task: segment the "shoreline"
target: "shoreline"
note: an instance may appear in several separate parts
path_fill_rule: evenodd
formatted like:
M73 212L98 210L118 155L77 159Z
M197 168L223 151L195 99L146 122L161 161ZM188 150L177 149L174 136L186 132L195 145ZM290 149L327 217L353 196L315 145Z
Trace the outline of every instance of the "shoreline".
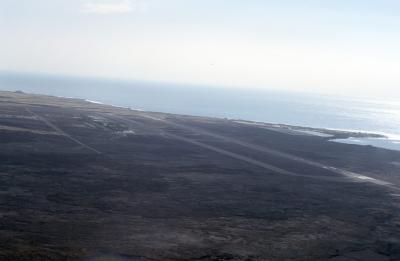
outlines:
M136 111L91 103L83 100L0 92L0 125L15 128L1 131L1 174L4 198L2 226L8 229L0 240L5 250L0 252L1 260L82 260L97 258L99 253L108 253L113 257L126 256L148 260L270 260L299 259L299 251L312 254L313 259L327 260L349 254L360 256L357 251L371 249L391 259L397 259L397 252L384 252L392 246L393 235L400 235L400 230L396 218L400 179L400 152L341 144L329 142L327 137L304 136L317 133L299 133L279 125L264 124L260 126L240 124L230 120ZM286 133L265 130L261 126L269 126ZM307 241L300 237L298 231L306 235ZM383 238L389 238L387 243L379 241ZM223 246L219 253L215 247Z
M180 114L165 112L157 111L153 111L157 113L169 114L173 114L182 116L199 117L211 118L220 120L224 119L235 122L242 123L248 122L255 125L259 124L270 125L278 126L278 128L292 128L296 131L306 133L308 130L312 136L312 131L324 133L332 132L336 132L348 135L350 135L347 137L373 138L390 139L391 134L384 133L380 133L369 131L357 130L343 129L327 128L307 126L302 126L292 125L284 123L262 122L249 120L245 119L229 118L225 118L210 116L201 116L185 114ZM154 112L141 109L110 104L108 104L98 101L87 99L69 97L55 96L59 98L76 99L95 104L109 106L143 112ZM334 137L334 135L327 134L326 138L327 137ZM316 137L320 135L315 134Z
M288 134L297 135L314 136L324 138L332 142L336 142L361 146L371 146L386 149L400 151L400 136L395 134L379 132L349 129L331 128L292 125L284 123L280 123L257 121L238 118L220 117L215 116L195 115L155 111L151 111L119 105L109 104L95 100L84 98L78 98L69 96L61 96L38 93L34 93L17 90L16 91L0 90L0 92L7 92L19 94L40 95L73 100L77 100L94 104L108 106L142 112L154 112L159 113L193 117L200 117L216 119L223 119L243 124L247 124L256 125L273 131L284 132Z

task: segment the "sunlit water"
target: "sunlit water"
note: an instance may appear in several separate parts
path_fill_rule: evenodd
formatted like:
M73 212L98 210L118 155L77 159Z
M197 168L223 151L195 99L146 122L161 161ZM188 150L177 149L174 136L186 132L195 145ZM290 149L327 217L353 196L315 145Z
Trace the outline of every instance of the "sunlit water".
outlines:
M322 128L363 131L388 135L389 139L351 139L343 142L365 145L366 144L400 150L400 101L390 100L372 100L357 98L329 97L331 96L277 91L244 90L215 88L200 86L181 86L170 84L135 82L121 82L106 80L75 78L9 74L2 73L0 77L0 90L22 90L26 92L47 94L59 96L81 98L119 106L152 111L168 112L173 113L250 120Z

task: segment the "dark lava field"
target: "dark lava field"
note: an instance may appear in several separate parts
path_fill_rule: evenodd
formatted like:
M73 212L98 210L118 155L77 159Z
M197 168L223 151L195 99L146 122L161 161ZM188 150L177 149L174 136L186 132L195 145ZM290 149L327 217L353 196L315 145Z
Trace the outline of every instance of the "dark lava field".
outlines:
M255 123L237 120L187 116L139 111L86 102L82 100L0 91L0 260L9 261L126 261L130 260L169 261L197 260L206 261L328 260L337 261L400 261L400 152L365 146L335 143L325 136L312 135L298 131L300 127ZM328 133L334 137L364 135L324 130L312 130Z

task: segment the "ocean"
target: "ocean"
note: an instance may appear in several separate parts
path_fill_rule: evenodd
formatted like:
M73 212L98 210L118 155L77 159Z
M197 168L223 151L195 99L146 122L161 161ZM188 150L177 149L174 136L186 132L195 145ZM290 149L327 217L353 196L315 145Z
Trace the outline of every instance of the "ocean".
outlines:
M247 120L310 127L343 130L352 130L386 135L388 139L379 139L373 138L340 140L342 142L363 145L371 145L400 151L400 101L393 100L369 99L358 97L334 96L271 90L236 89L202 86L178 85L174 84L133 81L124 81L71 77L26 74L0 73L0 90L21 90L28 93L36 93L85 99L113 105L149 111L167 112L171 113Z

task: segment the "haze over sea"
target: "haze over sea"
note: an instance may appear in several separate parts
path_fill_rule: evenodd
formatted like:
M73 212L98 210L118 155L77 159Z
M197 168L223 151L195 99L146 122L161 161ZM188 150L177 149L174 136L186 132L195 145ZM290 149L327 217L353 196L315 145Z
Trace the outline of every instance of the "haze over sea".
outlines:
M28 93L35 93L78 98L114 105L149 111L166 112L180 114L229 118L321 128L362 131L386 135L389 139L350 139L345 142L363 145L371 145L393 149L400 150L400 101L379 99L349 98L344 94L342 98L325 95L268 90L234 89L200 86L187 86L172 84L132 81L128 82L98 79L41 75L6 73L0 73L0 90L21 90Z

